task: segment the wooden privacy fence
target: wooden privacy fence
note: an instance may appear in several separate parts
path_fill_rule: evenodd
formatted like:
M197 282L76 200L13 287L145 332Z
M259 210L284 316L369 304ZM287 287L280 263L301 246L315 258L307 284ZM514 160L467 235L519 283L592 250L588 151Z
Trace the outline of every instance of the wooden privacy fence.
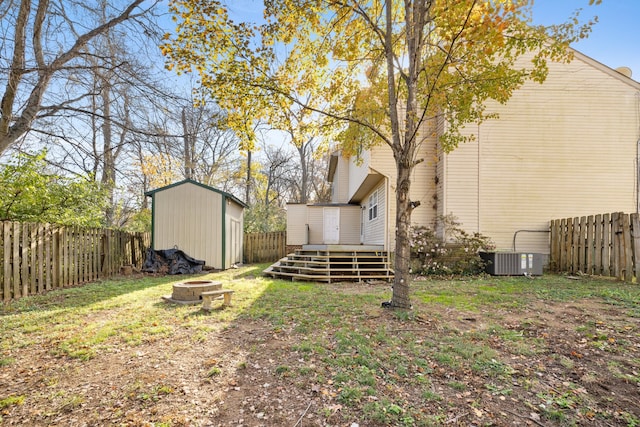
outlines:
M3 267L0 271L0 300L6 301L55 289L107 278L117 274L124 265L131 265L140 268L144 262L145 253L150 241L150 233L129 233L117 230L71 227L46 224L22 223L5 221L0 223L0 257Z
M632 281L637 278L640 273L640 219L638 214L626 214L619 212L610 214L604 214L553 220L551 221L550 252L550 268L556 271L563 272L591 274L615 277L627 281Z
M244 263L275 262L286 255L286 231L278 232L256 233L245 233L244 238Z

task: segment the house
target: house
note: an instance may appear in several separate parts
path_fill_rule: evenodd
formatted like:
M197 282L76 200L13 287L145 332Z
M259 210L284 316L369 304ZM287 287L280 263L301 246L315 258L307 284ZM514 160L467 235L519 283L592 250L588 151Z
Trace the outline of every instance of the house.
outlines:
M205 261L205 265L217 269L225 269L242 262L243 250L243 210L247 205L230 194L189 179L147 192L145 196L152 198L152 238L151 247L155 250L177 248L194 258Z
M412 224L432 226L437 218L452 214L467 232L478 232L491 238L499 251L549 253L549 221L553 219L621 211L638 212L638 172L640 161L640 84L632 79L628 68L614 70L576 51L571 63L549 63L549 73L545 83L526 82L506 104L489 103L487 110L499 113L498 118L467 126L463 132L475 135L475 140L460 146L450 153L443 152L438 145L438 137L448 126L439 117L425 123L418 158L423 160L412 172L411 200L422 203L412 213ZM318 244L330 242L381 246L387 251L394 251L394 239L396 167L389 146L376 146L355 157L347 158L338 151L331 155L327 179L332 183L332 205L288 205L288 245ZM445 239L444 230L438 230Z

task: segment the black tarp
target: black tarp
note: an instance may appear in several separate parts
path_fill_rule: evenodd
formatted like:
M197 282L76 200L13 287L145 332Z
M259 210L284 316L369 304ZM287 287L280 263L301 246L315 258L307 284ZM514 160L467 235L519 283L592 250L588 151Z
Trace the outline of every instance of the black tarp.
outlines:
M189 256L179 249L174 249L158 250L148 249L143 269L144 272L159 273L157 272L172 274L192 274L202 272L205 261L201 260L197 260Z

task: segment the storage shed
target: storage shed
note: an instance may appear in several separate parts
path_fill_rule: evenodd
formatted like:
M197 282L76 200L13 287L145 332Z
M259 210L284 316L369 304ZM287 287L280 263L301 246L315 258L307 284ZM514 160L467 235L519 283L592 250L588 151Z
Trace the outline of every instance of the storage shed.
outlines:
M205 261L205 265L217 269L225 269L242 262L243 252L243 210L247 205L227 192L187 179L176 183L147 192L145 196L152 198L152 238L151 247L155 250L167 249L176 247L192 257Z

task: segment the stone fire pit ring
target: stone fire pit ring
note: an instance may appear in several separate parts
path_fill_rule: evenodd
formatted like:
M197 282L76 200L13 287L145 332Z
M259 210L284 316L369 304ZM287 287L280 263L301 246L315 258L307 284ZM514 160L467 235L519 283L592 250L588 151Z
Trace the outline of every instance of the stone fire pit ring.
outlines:
M194 305L202 303L202 293L221 289L223 283L209 280L191 280L193 281L188 281L177 283L173 285L173 291L172 295L162 297L165 301L177 304L188 305Z

